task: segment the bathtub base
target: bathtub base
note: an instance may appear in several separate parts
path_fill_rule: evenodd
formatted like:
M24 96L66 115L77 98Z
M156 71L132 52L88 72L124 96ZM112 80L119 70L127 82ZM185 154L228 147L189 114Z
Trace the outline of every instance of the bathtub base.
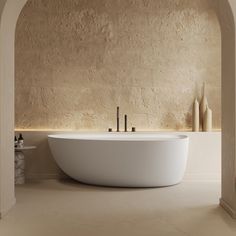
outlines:
M188 137L183 135L136 134L130 135L117 135L111 134L84 136L82 135L66 137L64 133L63 135L55 135L49 136L49 144L53 155L60 168L68 175L74 179L84 183L103 186L120 187L161 187L174 185L180 183L183 178L186 166L188 150Z

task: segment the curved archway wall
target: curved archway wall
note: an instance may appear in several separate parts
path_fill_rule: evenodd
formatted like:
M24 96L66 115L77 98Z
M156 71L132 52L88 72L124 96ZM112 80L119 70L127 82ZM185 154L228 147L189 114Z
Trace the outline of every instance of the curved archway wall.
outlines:
M20 13L27 0L0 0L0 11L1 15L0 30L0 215L2 216L15 204L14 187L14 152L12 140L14 136L14 38L16 23ZM222 102L223 106L222 115L222 140L222 193L221 204L232 216L236 217L236 203L235 172L236 166L235 161L236 157L235 148L235 130L236 126L235 113L236 108L235 93L235 43L235 30L236 4L235 0L217 1L222 31Z

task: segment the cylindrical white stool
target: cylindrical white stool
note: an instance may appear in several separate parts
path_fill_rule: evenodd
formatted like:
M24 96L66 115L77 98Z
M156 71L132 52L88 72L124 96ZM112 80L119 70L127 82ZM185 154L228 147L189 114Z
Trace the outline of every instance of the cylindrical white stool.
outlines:
M37 147L33 146L27 146L23 147L16 147L15 150L15 184L24 184L25 182L25 162L24 151L29 150L35 149Z

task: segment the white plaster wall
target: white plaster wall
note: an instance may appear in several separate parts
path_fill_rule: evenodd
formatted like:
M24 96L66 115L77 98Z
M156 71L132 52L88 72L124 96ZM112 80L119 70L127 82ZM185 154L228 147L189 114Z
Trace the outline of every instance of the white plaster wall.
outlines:
M236 118L235 112L236 108L236 89L235 76L236 78L235 70L236 66L235 55L235 26L236 6L236 2L233 0L226 1L219 1L219 17L221 25L222 39L222 104L223 108L222 125L222 196L220 201L222 206L236 219L236 190L235 186L236 166L235 159L236 161L236 152L235 148L236 146L235 132L236 124L235 126ZM228 2L230 5L229 7Z
M0 218L13 206L15 202L14 183L14 148L13 144L14 130L14 48L15 30L16 22L20 13L20 12L26 1L27 0L11 0L5 1L1 0L0 3L1 18L0 27Z

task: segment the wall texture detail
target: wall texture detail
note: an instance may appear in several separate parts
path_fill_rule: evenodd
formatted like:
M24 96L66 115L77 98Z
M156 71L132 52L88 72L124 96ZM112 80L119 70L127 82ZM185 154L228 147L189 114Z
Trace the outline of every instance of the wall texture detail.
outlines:
M201 86L204 80L207 84L207 94L214 117L213 124L215 128L220 128L221 100L220 88L221 84L221 46L220 29L214 8L214 0L65 0L29 0L21 13L16 30L16 118L16 128L47 129L54 129L105 130L109 127L115 127L115 111L117 105L121 106L121 111L128 114L129 125L136 126L138 130L149 130L168 129L179 130L191 128L191 107L195 96L201 96Z

